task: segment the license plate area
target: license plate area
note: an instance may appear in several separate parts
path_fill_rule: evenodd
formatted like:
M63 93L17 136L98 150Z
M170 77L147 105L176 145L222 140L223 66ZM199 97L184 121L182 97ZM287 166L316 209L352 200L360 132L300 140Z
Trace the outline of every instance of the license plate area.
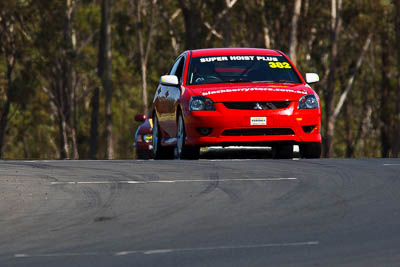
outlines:
M255 126L266 126L267 124L267 117L250 117L250 125Z

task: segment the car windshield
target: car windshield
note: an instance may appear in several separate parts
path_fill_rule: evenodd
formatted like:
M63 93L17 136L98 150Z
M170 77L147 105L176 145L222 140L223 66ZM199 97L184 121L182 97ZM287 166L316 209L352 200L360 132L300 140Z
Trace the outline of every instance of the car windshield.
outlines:
M222 56L199 57L194 57L191 59L188 80L191 85L202 84L235 83L249 82L258 83L258 82L267 83L301 83L300 79L290 63L286 59L284 56L271 56L249 55L220 55Z

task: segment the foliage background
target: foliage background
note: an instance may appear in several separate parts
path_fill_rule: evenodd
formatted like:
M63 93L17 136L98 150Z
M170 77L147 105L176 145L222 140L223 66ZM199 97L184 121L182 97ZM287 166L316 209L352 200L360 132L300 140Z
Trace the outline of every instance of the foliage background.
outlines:
M2 152L1 157L5 159L30 159L89 158L89 150L93 92L95 88L100 88L98 124L99 135L96 158L105 158L105 89L98 74L101 16L101 5L106 1L111 6L112 78L113 158L124 159L133 158L133 148L134 134L138 124L134 119L135 114L144 112L146 108L143 102L143 55L140 49L141 42L145 47L151 38L145 79L148 95L147 104L151 106L152 98L160 76L167 71L178 54L186 49L214 47L247 47L274 48L289 54L290 46L294 43L291 39L295 2L300 1L301 7L295 35L299 44L295 47L298 67L301 73L318 72L322 81L313 86L321 98L324 111L323 128L328 126L325 97L332 69L332 45L335 41L338 47L335 78L332 82L333 93L330 97L336 106L350 78L354 75L354 81L334 124L333 149L324 156L335 157L379 157L398 156L399 144L400 99L399 58L399 1L334 0L330 1L308 0L287 1L279 0L158 0L0 0L0 113L7 122L3 129ZM57 88L56 84L68 89L71 96L60 96L71 100L67 111L70 133L76 132L77 156L71 152L63 157L60 130L60 115L57 111L51 88ZM338 8L341 26L337 41L332 40L332 3ZM370 36L371 41L359 70L355 72L356 64L365 43ZM69 135L67 145L73 147L73 138ZM66 11L70 6L73 11L69 18Z

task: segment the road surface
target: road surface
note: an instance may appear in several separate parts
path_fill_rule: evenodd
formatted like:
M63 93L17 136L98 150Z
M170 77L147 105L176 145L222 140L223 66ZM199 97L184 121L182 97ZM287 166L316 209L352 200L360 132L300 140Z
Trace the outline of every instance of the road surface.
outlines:
M0 161L0 266L188 266L192 267L203 266L227 267L240 266L400 266L400 159L333 159L301 160L234 160L164 161Z

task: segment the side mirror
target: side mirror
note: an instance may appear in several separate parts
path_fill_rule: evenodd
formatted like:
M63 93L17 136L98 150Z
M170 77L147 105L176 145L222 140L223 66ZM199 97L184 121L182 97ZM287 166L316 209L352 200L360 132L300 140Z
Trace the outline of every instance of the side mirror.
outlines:
M142 122L144 122L147 118L148 117L144 114L139 114L135 115L135 121Z
M306 82L309 84L319 82L319 78L318 74L314 73L306 73Z
M160 83L164 85L177 86L179 85L179 81L177 76L175 75L163 75L162 77L161 75Z

